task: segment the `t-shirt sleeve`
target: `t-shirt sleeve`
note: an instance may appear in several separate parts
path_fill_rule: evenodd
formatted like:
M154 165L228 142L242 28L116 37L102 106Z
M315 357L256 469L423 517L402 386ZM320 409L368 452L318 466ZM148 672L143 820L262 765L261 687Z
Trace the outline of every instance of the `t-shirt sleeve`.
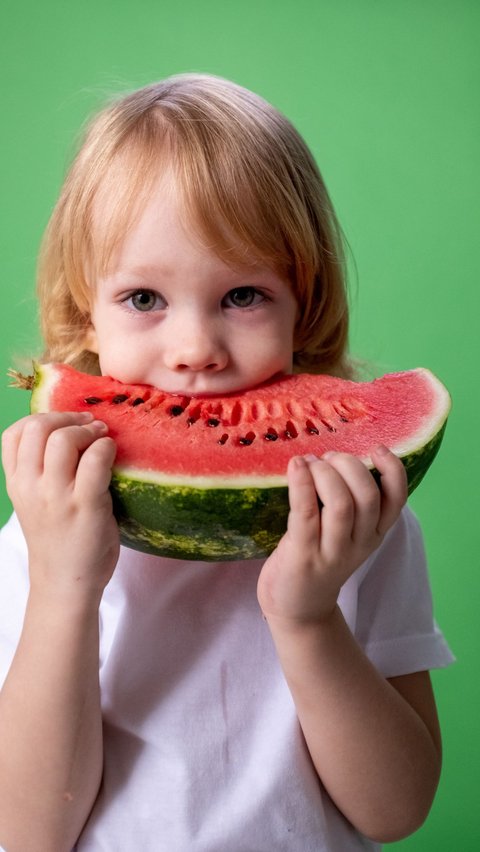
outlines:
M379 548L364 566L359 583L355 635L367 655L379 671L387 678L419 671L445 667L455 660L434 618L431 591L428 576L423 539L417 519L410 509L406 508Z
M4 681L17 647L22 628L29 589L28 560L26 544L17 518L14 514L0 531L0 687Z

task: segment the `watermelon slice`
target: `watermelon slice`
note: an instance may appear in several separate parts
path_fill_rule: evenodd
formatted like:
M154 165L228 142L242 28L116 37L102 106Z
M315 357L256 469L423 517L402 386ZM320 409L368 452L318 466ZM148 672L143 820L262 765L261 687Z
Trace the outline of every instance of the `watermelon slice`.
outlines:
M106 422L118 448L111 486L114 508L124 544L143 551L182 559L227 560L265 556L273 550L286 528L288 509L286 469L290 456L311 453L320 455L331 449L353 453L373 468L367 452L378 443L384 443L402 459L407 471L410 493L418 485L439 449L450 407L450 395L436 377L426 368L391 374L370 382L358 383L331 377L305 374L286 377L238 395L202 397L169 394L149 385L127 385L111 378L83 374L64 364L35 365L31 412L58 410L90 411Z

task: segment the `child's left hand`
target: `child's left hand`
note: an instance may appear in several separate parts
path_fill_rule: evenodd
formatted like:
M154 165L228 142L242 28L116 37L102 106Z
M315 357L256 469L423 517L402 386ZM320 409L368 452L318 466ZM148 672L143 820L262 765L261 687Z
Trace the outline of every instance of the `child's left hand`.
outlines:
M288 473L290 511L287 531L276 549L264 564L258 583L258 599L265 617L296 625L318 623L328 618L334 610L341 587L353 573L380 544L387 532L397 519L407 498L407 481L403 463L386 448L382 446L371 452L372 460L381 475L381 491L367 468L359 459L345 453L331 453L320 459L313 457L296 457L289 462ZM323 505L319 510L317 495Z

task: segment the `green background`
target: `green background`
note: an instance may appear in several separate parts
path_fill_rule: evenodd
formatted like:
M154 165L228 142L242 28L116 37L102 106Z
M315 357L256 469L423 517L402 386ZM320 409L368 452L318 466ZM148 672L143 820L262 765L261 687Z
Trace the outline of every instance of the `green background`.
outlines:
M458 659L457 665L434 676L444 734L444 770L438 796L427 824L415 835L391 848L423 852L467 852L479 849L478 790L479 631L477 610L479 597L478 448L474 451L480 413L477 399L479 312L479 63L480 3L463 0L330 0L242 0L184 0L174 3L157 0L77 0L30 2L3 0L0 6L0 77L2 84L0 279L0 374L37 351L33 284L37 247L83 121L111 94L181 71L205 71L227 76L267 97L293 120L315 152L352 248L352 351L373 363L377 373L423 365L432 368L451 390L454 406L441 454L412 502L424 525L437 617ZM7 380L0 380L1 428L27 411L27 396L7 388ZM7 519L10 508L1 482L0 521Z

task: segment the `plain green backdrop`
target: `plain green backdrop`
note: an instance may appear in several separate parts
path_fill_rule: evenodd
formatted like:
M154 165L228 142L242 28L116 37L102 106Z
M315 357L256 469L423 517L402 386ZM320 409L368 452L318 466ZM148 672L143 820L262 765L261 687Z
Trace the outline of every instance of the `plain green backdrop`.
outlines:
M313 149L331 192L352 249L352 350L373 363L376 373L428 365L451 390L454 406L440 456L412 501L424 527L437 617L458 659L455 666L433 675L444 732L444 770L438 796L427 823L417 834L391 848L421 852L472 852L480 848L478 810L480 740L478 731L479 687L479 523L477 517L480 467L476 442L480 414L477 399L479 363L479 149L480 3L457 0L295 0L209 0L168 3L157 0L63 0L2 0L0 7L0 72L1 86L0 373L38 352L34 292L35 260L40 239L82 123L109 95L181 71L206 71L229 77L267 97L292 119ZM1 428L26 412L29 399L0 378ZM1 482L0 517L2 524L11 510Z

